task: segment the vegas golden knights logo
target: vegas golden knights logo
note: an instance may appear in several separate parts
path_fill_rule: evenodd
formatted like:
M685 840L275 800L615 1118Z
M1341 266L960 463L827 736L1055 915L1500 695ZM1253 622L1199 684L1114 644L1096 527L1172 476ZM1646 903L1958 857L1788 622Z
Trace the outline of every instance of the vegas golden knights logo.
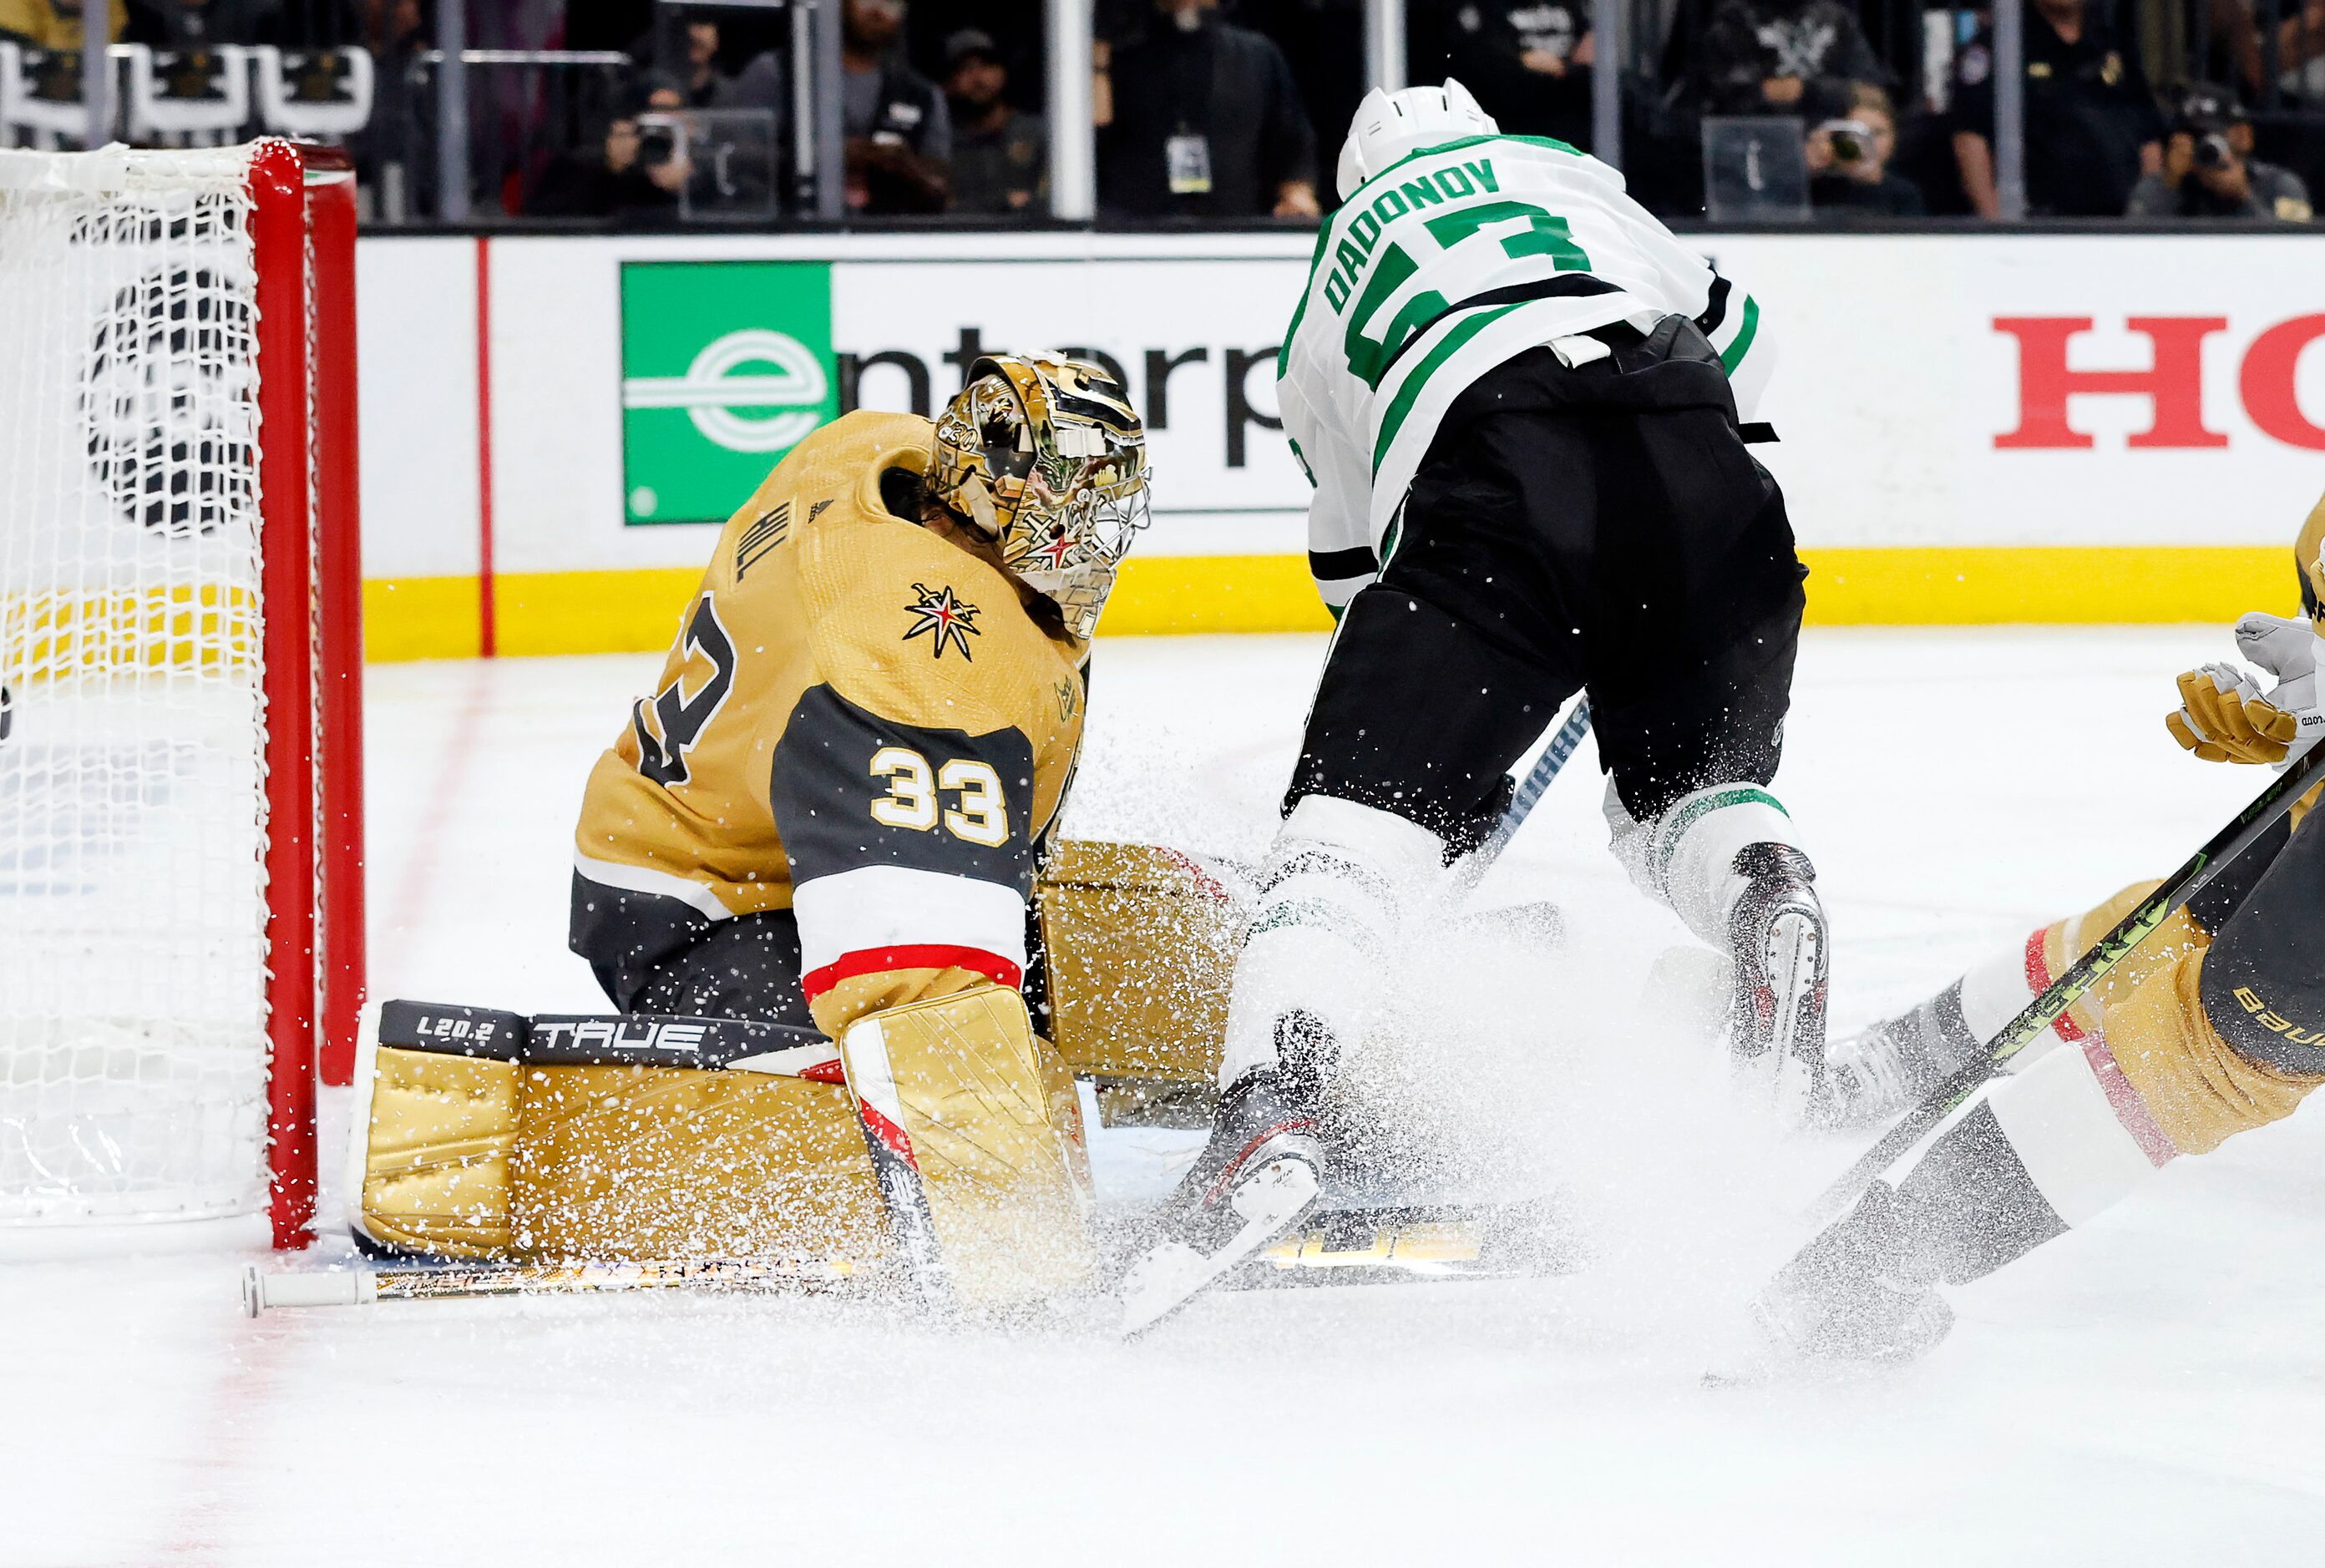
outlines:
M941 658L949 642L958 648L964 660L972 659L968 637L981 634L974 623L979 609L959 599L949 585L932 589L922 583L912 585L918 601L905 609L917 619L903 637L908 641L926 635L931 639L931 658Z

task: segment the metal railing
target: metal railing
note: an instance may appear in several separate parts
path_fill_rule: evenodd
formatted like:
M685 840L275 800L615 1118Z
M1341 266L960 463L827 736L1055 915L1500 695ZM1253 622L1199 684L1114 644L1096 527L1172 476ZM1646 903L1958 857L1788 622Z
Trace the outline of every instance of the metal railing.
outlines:
M585 145L626 95L635 65L621 52L468 49L467 0L432 0L440 48L407 57L394 114L377 138L381 211L464 223L521 217L545 161ZM1706 115L1697 76L1672 64L1673 29L1700 35L1719 0L1590 0L1579 28L1596 41L1586 71L1588 113L1570 134L1616 168L1637 161L1634 185L1664 211L1690 217L1700 199L1700 145ZM775 106L772 161L783 166L764 221L840 221L848 216L842 130L842 0L714 0L710 12L753 9L777 16L783 96ZM1045 216L1059 223L1095 222L1105 200L1093 116L1096 0L1045 0L1038 38L1050 146ZM1971 12L1905 0L1867 0L1863 8L1872 51L1900 87L1900 130L1917 130L1926 149L1945 133L1936 117ZM2027 23L2024 0L1992 0L1989 15L1996 120L1990 132L1996 204L2005 222L2027 217ZM2211 0L2169 0L2159 9L2134 9L2131 0L2087 0L2096 19L2144 25L2157 86L2208 69L2221 44ZM2313 60L2298 0L2256 0L2260 90L2238 84L2263 115L2305 105L2308 69L2325 110L2325 60ZM1424 30L1443 22L1433 1L1366 0L1362 9L1340 9L1341 49L1359 50L1366 86L1404 87ZM1340 125L1318 125L1320 193L1329 206L1329 171ZM1949 143L1917 172L1923 189L1954 178ZM1772 122L1801 115L1772 106ZM2325 115L2312 132L2325 147Z

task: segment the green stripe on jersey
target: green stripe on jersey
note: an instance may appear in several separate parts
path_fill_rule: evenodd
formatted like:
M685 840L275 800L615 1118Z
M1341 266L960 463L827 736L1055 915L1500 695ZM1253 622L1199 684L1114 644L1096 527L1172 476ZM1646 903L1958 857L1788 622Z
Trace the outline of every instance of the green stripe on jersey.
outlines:
M1756 334L1759 309L1755 299L1746 292L1740 322L1736 337L1719 356L1724 369L1731 376L1749 348Z
M1385 414L1373 457L1373 468L1376 475L1385 457L1425 386L1444 363L1493 322L1532 301L1518 301L1470 313L1462 317L1442 340L1404 374Z
M1280 382L1287 373L1289 351L1299 330L1310 296L1314 291L1317 270L1322 260L1333 226L1333 221L1329 218L1320 225L1316 244L1311 252L1310 272L1297 300L1294 311L1281 342L1276 365L1276 377Z

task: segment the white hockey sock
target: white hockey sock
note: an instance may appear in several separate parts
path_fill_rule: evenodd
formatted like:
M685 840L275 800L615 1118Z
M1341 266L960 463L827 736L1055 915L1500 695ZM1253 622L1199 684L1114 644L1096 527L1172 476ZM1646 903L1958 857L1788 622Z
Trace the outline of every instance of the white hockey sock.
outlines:
M1313 1014L1341 1041L1359 1038L1378 1018L1387 969L1398 949L1403 909L1425 895L1443 872L1443 844L1434 834L1393 814L1329 797L1308 796L1297 803L1276 837L1260 880L1261 890L1235 974L1220 1072L1223 1088L1255 1070L1276 1066L1276 1020L1295 1010Z
M1614 852L1638 887L1675 911L1693 934L1724 951L1729 916L1748 885L1748 879L1734 871L1737 855L1747 846L1766 843L1803 849L1783 807L1765 788L1749 782L1722 783L1690 793L1648 823L1631 818L1610 778L1604 804Z
M2076 1048L2055 1048L2030 1065L1994 1084L1987 1097L1994 1117L2037 1189L2064 1223L2079 1226L2126 1194L2176 1153L2117 1067L2103 1039L2091 1034Z

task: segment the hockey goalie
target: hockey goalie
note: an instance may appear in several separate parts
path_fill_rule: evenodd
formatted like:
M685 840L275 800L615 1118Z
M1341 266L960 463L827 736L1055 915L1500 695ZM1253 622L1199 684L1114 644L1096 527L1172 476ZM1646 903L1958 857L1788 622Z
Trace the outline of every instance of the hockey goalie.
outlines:
M923 1287L969 1305L1008 1305L1089 1285L1097 1261L1075 1078L1207 1077L1210 1063L1164 1068L1218 1033L1234 932L1215 884L1195 863L1153 850L1049 842L1082 739L1088 637L1145 511L1144 431L1118 386L1094 366L1056 356L983 358L940 418L851 412L794 447L727 524L661 677L589 777L577 835L570 943L594 968L617 1016L588 1021L390 1003L361 1076L369 1102L357 1123L355 1229L372 1252L459 1259L811 1258L846 1268L899 1263Z

